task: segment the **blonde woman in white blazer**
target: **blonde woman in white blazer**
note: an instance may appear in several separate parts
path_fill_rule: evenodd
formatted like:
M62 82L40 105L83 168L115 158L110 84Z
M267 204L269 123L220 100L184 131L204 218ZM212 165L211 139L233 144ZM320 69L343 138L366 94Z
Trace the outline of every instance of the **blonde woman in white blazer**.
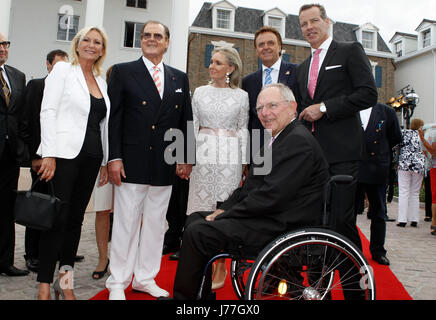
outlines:
M60 295L65 299L75 299L72 283L74 261L79 243L83 217L93 189L96 178L100 169L100 185L107 183L108 133L108 124L110 105L105 81L101 76L101 66L106 54L107 38L103 30L97 27L86 27L78 32L71 43L71 63L58 62L46 80L40 115L41 129L41 143L37 152L43 159L39 173L42 180L49 181L53 179L55 194L62 202L60 215L52 230L42 233L40 243L40 263L37 281L40 282L38 299L50 299L50 284L53 280L57 260L59 259L59 279L53 286L56 298Z

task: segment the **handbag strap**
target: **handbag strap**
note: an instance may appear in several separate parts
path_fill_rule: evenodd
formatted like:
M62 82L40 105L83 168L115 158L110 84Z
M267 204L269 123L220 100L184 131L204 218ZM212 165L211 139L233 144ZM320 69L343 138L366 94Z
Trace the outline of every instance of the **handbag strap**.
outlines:
M54 186L52 180L48 181L47 184L48 182L50 186L51 194L49 194L53 197L55 197L54 190ZM38 179L35 180L32 185L30 190L28 191L32 192L37 183L39 183L41 180L39 176Z

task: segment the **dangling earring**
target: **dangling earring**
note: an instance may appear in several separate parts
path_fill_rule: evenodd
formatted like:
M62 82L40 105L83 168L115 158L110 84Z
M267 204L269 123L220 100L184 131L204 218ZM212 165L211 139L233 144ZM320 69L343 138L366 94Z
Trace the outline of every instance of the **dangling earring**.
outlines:
M229 84L230 82L230 76L229 78L230 75L227 71L226 76L226 83Z

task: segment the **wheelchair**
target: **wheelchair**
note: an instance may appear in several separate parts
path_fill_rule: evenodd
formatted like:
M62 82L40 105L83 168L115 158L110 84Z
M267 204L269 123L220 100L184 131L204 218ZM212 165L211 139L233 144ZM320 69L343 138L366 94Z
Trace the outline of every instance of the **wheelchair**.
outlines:
M332 300L351 299L376 300L376 289L372 269L361 251L347 238L329 229L329 215L332 187L337 184L350 183L354 180L352 176L338 175L330 178L324 189L324 207L321 227L303 228L287 232L272 241L255 257L246 257L239 255L224 253L214 256L207 264L204 270L203 277L197 297L201 297L207 272L214 261L221 258L231 258L231 280L235 293L240 300Z

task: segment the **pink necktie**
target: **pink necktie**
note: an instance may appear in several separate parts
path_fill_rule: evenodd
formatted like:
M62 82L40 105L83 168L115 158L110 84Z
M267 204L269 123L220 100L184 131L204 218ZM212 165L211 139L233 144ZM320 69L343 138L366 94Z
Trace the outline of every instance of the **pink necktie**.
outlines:
M314 53L312 61L312 63L309 76L309 85L308 90L311 97L313 99L316 87L317 80L318 76L319 62L319 55L321 51L321 49L317 49Z
M160 69L156 66L154 66L153 69L154 71L152 77L155 83L157 89L159 93L160 94L161 94L162 88L162 86L159 75Z

